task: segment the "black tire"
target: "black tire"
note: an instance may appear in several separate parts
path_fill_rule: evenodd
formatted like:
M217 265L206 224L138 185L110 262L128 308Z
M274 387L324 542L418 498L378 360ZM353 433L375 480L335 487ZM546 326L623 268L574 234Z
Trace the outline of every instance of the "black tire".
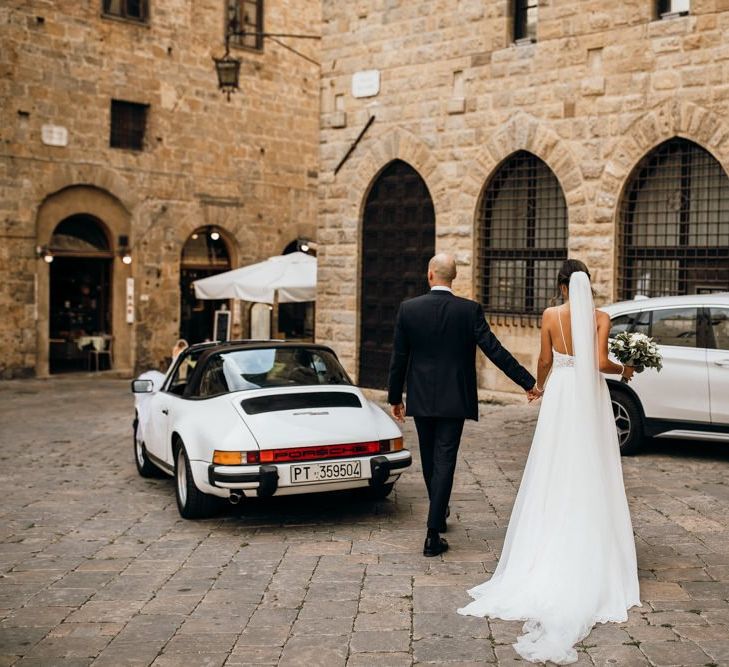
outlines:
M615 389L611 393L611 398L621 455L634 455L642 448L643 440L643 428L641 414L636 403L627 393Z
M163 475L162 471L155 466L149 459L146 453L146 448L144 442L138 439L138 419L135 417L133 424L133 444L134 458L137 470L140 476L146 478L158 478Z
M392 482L380 486L374 487L370 487L366 489L366 494L369 499L374 500L383 500L389 496L393 490L396 483Z
M191 470L189 459L184 448L184 444L180 441L175 449L175 492L179 514L186 519L198 519L207 518L214 515L219 506L217 497L203 493L196 487Z

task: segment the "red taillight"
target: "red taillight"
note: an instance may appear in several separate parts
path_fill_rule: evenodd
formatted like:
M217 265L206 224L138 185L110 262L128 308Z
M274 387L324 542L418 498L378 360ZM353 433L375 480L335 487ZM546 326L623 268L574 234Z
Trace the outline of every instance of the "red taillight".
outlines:
M265 450L258 452L248 452L247 463L281 463L364 456L377 454L382 451L380 440L367 442L336 445L305 447L299 447ZM257 459L253 460L252 454Z

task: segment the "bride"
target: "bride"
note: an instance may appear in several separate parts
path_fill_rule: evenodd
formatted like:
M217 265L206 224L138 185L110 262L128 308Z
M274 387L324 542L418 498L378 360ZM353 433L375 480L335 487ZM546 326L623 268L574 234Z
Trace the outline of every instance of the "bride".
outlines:
M574 645L586 637L595 623L626 621L628 608L640 604L635 548L630 517L623 483L619 449L608 388L600 373L620 374L630 380L634 370L608 360L609 316L594 308L588 268L577 260L566 260L557 278L564 305L547 309L543 315L537 385L540 395L550 369L552 373L547 387L526 466L510 520L500 560L492 579L468 591L475 600L457 612L463 615L527 621L514 647L525 660L567 664L578 661Z

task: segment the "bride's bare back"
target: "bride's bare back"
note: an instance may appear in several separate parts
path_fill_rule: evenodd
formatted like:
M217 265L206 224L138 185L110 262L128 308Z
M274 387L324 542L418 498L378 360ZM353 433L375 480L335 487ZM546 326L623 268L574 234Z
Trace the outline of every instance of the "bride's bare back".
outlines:
M553 362L553 351L563 354L572 355L574 351L572 337L569 302L559 306L547 308L543 313L541 329L541 347L538 365L538 386L544 386L539 380L545 380ZM610 319L606 312L595 309L596 318L599 370L604 373L619 374L623 371L621 366L610 361L608 351L608 340L610 328ZM632 369L625 369L625 373L628 377L632 375Z

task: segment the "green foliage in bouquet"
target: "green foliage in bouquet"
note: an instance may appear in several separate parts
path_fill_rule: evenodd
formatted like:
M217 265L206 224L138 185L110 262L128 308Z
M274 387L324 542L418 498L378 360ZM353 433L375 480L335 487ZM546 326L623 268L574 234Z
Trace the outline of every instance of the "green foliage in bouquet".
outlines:
M634 367L638 373L645 368L652 368L658 371L662 370L662 355L653 339L642 333L632 333L622 332L609 341L609 350L622 364Z

